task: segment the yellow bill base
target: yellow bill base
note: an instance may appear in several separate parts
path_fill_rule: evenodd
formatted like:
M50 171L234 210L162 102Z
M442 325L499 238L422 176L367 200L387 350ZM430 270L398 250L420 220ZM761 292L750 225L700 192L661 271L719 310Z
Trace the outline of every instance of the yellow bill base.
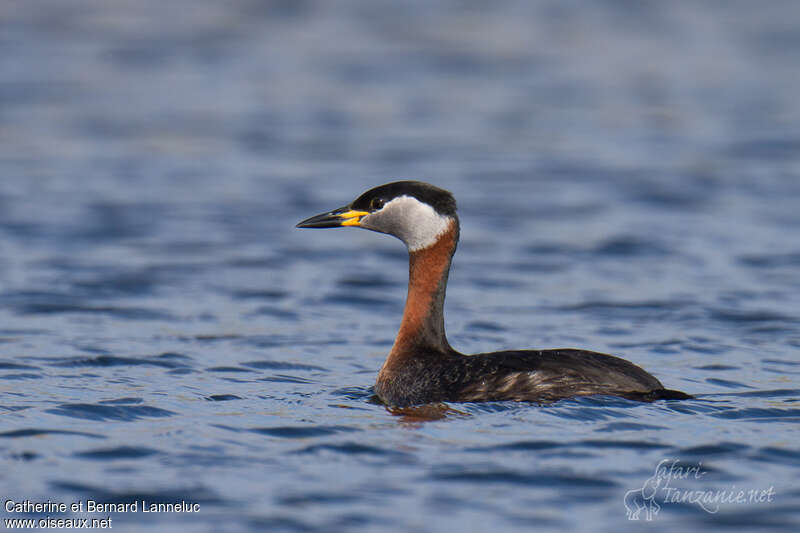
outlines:
M344 213L339 214L338 216L347 220L341 222L341 226L358 226L360 222L360 218L368 214L368 212L351 210Z

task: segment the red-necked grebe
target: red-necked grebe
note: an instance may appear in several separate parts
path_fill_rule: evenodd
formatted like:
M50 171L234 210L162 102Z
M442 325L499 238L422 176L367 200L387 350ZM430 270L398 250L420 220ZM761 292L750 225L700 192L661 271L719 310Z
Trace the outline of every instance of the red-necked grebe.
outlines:
M461 354L450 346L445 335L443 308L450 265L460 235L455 200L450 192L419 181L399 181L372 188L345 207L312 217L297 224L297 228L324 228L354 226L395 236L406 244L410 257L408 295L400 328L392 348L377 377L375 392L385 404L396 407L437 402L518 401L550 402L571 397L591 395L611 395L642 401L692 398L683 392L665 389L658 379L633 363L611 355L576 349L517 350L469 355Z

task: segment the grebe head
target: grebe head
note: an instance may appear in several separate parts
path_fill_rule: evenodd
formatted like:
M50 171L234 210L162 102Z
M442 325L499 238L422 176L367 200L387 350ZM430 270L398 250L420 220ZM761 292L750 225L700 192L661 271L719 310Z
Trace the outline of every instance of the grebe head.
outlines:
M297 224L297 228L323 228L353 226L392 235L403 241L411 252L426 248L436 243L440 236L457 223L456 203L451 193L445 190L423 182L415 181L399 181L375 187L364 193L347 206L309 218Z

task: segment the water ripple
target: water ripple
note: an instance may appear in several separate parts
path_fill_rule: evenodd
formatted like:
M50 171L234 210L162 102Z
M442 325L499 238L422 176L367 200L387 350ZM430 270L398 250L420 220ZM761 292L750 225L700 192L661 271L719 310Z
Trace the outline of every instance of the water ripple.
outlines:
M167 417L177 414L164 409L149 406L139 405L133 405L114 406L97 404L77 403L63 404L55 408L46 410L45 412L66 417L98 421L114 420L119 421L133 421L142 418L160 418Z
M105 488L101 486L67 481L56 480L50 482L50 486L56 490L81 494L98 502L105 503L115 503L152 502L156 503L167 502L179 502L183 501L204 504L224 504L226 500L219 496L213 491L203 486L188 486L184 488L176 488L172 489L166 488L154 491L119 490L111 488Z
M48 435L71 435L99 439L103 439L107 438L105 435L76 431L53 429L39 429L28 428L23 429L0 432L0 438L13 438L36 437Z
M757 255L748 255L739 257L739 262L746 266L754 268L768 268L768 269L800 266L800 252L794 252L790 253L771 254Z
M14 306L15 311L22 315L35 315L68 314L72 313L79 314L104 315L123 320L162 321L173 321L177 318L169 312L147 308L115 306L99 306L87 304L71 303L32 303L18 304Z
M352 442L346 442L335 444L323 444L311 445L296 451L297 454L316 454L322 452L330 452L343 455L372 456L381 456L397 458L411 459L413 456L407 453L382 447Z
M768 422L776 422L780 421L793 422L800 421L800 409L789 408L785 409L775 408L754 408L731 409L711 414L711 416L718 418L740 420L750 420Z
M34 366L16 363L8 361L0 361L0 370L39 370L39 368Z
M543 472L525 473L514 470L492 468L480 469L462 465L454 466L443 465L436 468L429 478L434 481L439 481L461 483L473 483L482 485L495 484L503 484L518 485L530 487L547 487L558 486L570 491L577 491L589 489L610 489L619 485L610 479L604 479L582 476L565 472Z
M239 396L231 394L216 394L205 397L206 400L211 401L220 402L225 401L239 400L243 399Z
M142 357L125 357L109 355L100 355L95 357L83 358L55 358L49 359L48 366L63 367L104 367L127 366L154 366L171 369L187 367L185 363L179 361L187 359L186 356L175 357L175 354L163 354L158 356Z
M258 369L283 370L319 371L328 372L327 369L318 366L292 362L265 360L258 360L254 361L244 362L240 365L247 367Z
M748 445L732 442L722 442L713 444L685 447L678 450L677 455L685 458L699 457L703 458L708 457L714 457L732 455L741 456L746 451L750 449Z
M357 429L344 426L323 426L318 425L314 426L282 426L258 428L252 428L248 430L252 432L269 436L292 439L297 439L326 436L344 432L349 432L358 431Z
M77 452L73 455L78 458L106 461L111 461L119 459L136 459L148 457L161 452L147 447L127 446L118 446L120 447L96 449L81 452Z

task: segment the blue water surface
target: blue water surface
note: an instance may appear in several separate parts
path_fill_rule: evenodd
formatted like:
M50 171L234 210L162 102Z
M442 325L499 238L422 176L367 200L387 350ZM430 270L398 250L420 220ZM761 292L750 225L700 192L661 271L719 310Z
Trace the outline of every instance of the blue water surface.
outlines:
M209 531L641 531L689 531L797 531L800 521L800 44L800 3L788 1L581 2L570 0L476 2L40 0L2 8L0 39L0 443L3 518L112 518L114 530ZM576 347L619 354L649 370L667 386L697 395L697 400L642 404L615 398L584 398L543 406L516 403L456 404L394 414L373 400L372 383L398 328L406 291L406 252L399 240L357 230L301 231L293 227L302 218L343 205L367 188L398 178L424 179L452 191L458 200L463 232L449 284L446 319L451 344L467 353L513 348ZM138 512L15 512L6 502L139 503ZM143 503L198 503L198 512L142 512Z

